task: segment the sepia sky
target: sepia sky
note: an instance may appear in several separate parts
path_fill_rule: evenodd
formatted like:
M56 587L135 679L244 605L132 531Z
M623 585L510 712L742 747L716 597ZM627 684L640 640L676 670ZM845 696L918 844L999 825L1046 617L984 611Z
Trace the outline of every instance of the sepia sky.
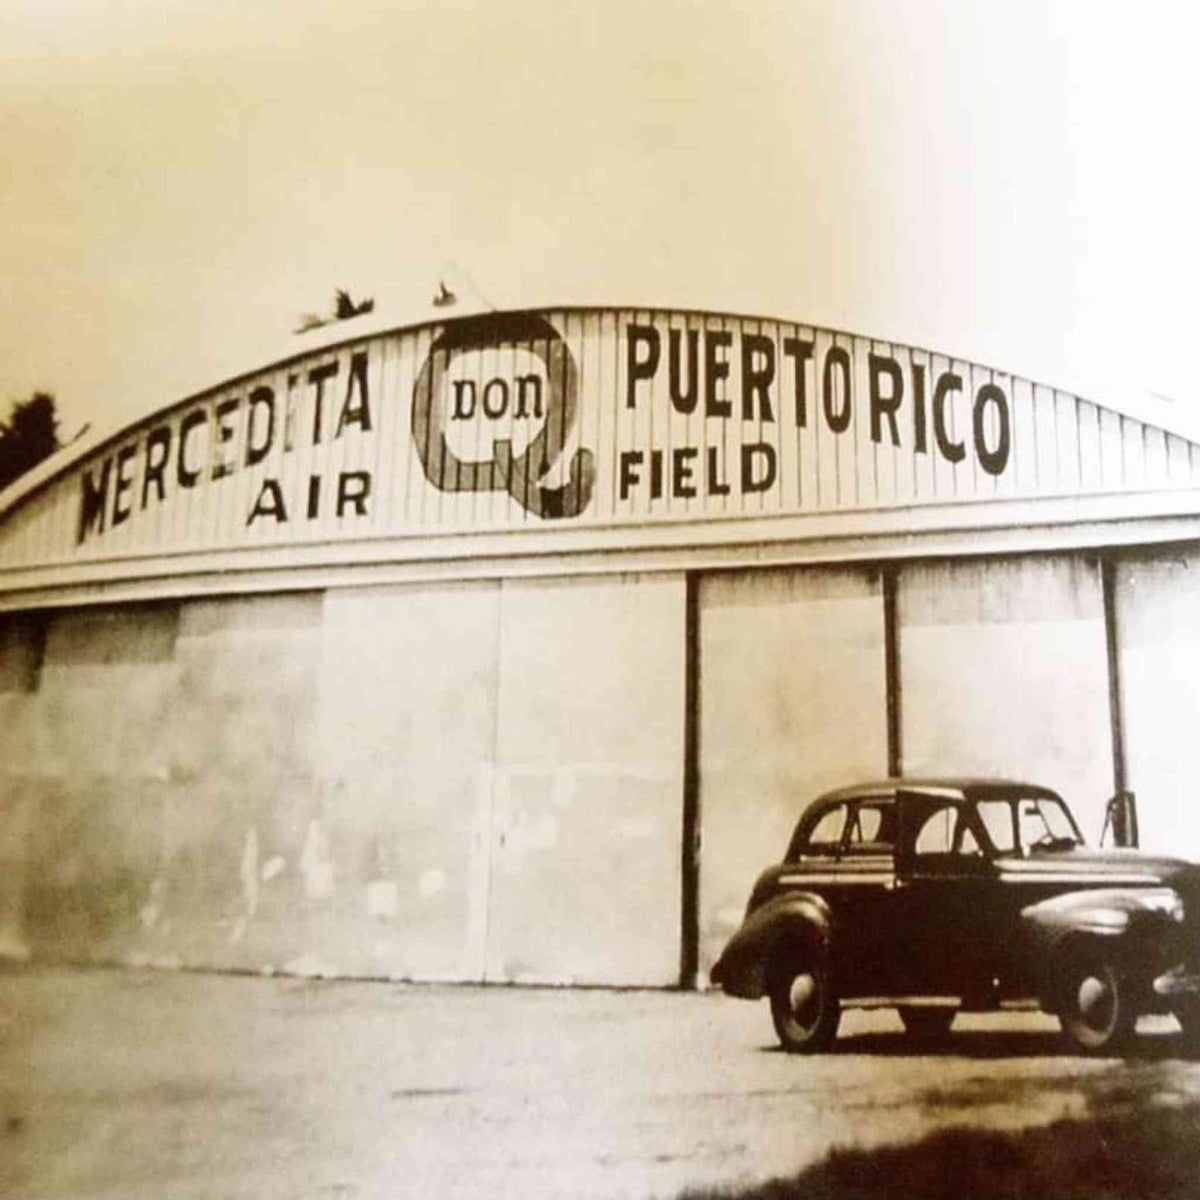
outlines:
M1200 254L1194 169L1200 90L1194 59L1200 21L1184 3L838 0L559 3L525 0L444 3L8 0L0 14L0 140L6 159L0 191L0 410L38 386L57 393L66 438L85 422L106 429L302 346L291 333L299 312L327 310L335 287L375 297L380 314L401 323L433 316L429 301L439 277L500 307L579 302L703 307L775 315L938 348L1122 405L1138 415L1200 413L1200 381L1193 367Z

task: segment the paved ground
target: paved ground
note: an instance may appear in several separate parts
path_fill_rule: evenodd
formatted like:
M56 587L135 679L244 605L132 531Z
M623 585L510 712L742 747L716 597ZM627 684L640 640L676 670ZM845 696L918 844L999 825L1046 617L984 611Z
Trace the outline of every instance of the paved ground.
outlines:
M961 1020L945 1052L912 1057L893 1013L848 1014L836 1054L814 1059L793 1059L774 1050L766 1008L711 995L427 987L147 972L27 970L0 972L0 1196L37 1197L490 1197L672 1195L687 1184L752 1181L795 1170L833 1146L909 1139L937 1126L965 1122L1010 1126L1200 1097L1200 1065L1178 1061L1173 1021L1151 1022L1139 1059L1123 1062L1082 1060L1061 1053L1053 1022L1027 1013Z

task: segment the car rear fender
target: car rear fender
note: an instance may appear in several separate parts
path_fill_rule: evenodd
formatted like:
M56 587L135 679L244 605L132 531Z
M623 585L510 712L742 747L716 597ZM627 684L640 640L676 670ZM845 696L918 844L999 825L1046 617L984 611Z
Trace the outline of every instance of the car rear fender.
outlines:
M766 994L769 966L781 948L791 946L808 949L817 954L827 953L830 944L832 916L828 905L822 897L813 893L791 892L767 901L748 915L739 931L733 937L712 972L713 981L719 983L727 994L755 1000Z

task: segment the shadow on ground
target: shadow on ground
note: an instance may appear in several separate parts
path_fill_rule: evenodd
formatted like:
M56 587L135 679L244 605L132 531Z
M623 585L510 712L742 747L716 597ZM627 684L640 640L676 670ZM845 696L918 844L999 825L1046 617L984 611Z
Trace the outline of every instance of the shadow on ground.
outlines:
M680 1200L900 1200L968 1196L975 1200L1013 1200L1017 1197L1053 1197L1057 1200L1112 1200L1125 1197L1159 1200L1191 1200L1200 1193L1200 1106L1145 1111L1101 1120L1060 1120L1048 1126L1011 1133L959 1128L941 1130L907 1146L887 1146L870 1150L833 1150L825 1159L794 1176L743 1189L729 1188L687 1190Z
M1071 1049L1057 1032L992 1030L988 1031L955 1031L941 1039L921 1041L903 1032L875 1031L840 1036L829 1053L836 1055L860 1055L886 1058L945 1057L989 1060L1030 1058L1067 1060L1080 1058L1079 1053ZM1139 1034L1121 1054L1112 1056L1132 1062L1188 1061L1196 1056L1187 1052L1181 1035L1175 1032L1157 1032L1150 1034ZM785 1051L776 1042L760 1046L763 1053L784 1055Z

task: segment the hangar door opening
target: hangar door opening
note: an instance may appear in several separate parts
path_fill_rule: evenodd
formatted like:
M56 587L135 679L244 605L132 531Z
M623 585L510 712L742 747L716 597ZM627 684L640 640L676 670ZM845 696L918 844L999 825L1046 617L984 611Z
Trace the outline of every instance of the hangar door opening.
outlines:
M700 977L702 981L740 919L756 873L782 857L791 831L803 807L824 789L886 775L888 760L884 605L880 572L871 569L807 568L709 575L699 585L699 694L700 862L698 908Z

